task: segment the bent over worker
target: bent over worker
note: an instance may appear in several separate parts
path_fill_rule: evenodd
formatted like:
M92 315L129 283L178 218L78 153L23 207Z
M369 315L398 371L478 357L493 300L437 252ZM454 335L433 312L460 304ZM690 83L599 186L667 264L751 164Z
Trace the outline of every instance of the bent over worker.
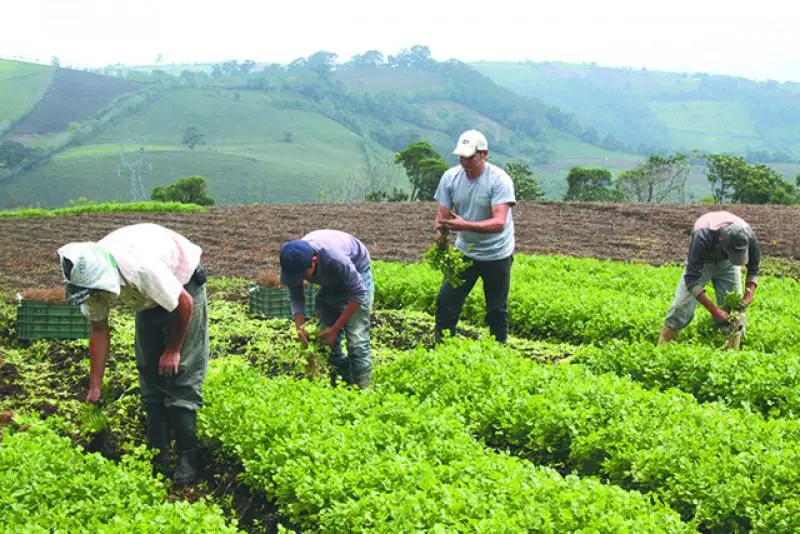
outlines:
M135 311L135 354L147 424L147 447L159 450L154 460L154 471L168 473L170 429L175 436L176 462L173 480L179 485L195 482L197 474L196 413L204 405L201 390L205 378L209 355L208 318L205 289L206 274L200 263L201 249L180 234L156 224L143 223L119 228L97 242L76 242L65 245L58 250L65 282L66 300L73 305L79 305L84 316L91 322L89 387L86 400L92 402L99 400L110 340L108 317L112 302L117 301Z
M746 290L742 301L745 307L751 303L757 286L761 255L759 242L751 226L738 216L725 211L708 212L696 220L690 240L689 251L685 270L676 290L673 302L669 310L658 343L667 343L676 339L679 333L692 320L698 301L708 310L717 324L725 324L728 318L728 312L722 308L725 295L733 291L741 295L741 266L747 264ZM709 281L715 286L716 304L705 294L705 286Z
M315 313L321 325L325 328L319 335L321 341L333 349L329 362L335 369L330 381L335 385L338 374L347 384L356 384L362 389L369 388L372 380L372 368L370 338L370 315L374 298L374 286L369 252L364 244L351 234L336 230L324 229L311 232L299 239L285 243L280 250L281 279L290 292L292 314L301 343L308 345L309 336L305 328L303 282L308 281L321 286L315 301ZM346 337L348 353L346 357L341 347L342 337Z

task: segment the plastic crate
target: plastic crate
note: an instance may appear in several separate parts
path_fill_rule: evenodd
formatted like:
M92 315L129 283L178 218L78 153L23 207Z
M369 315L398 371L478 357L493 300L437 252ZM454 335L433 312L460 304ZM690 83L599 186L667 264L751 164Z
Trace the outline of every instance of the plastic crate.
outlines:
M292 318L291 312L289 291L285 288L278 288L254 286L249 289L248 310L251 315L266 318ZM314 313L314 303L318 288L309 284L304 290L305 302L305 313L306 317L313 317Z
M79 307L68 304L51 304L29 300L19 300L17 309L16 330L17 339L26 340L51 339L85 339L89 337L90 331L90 324L81 313Z

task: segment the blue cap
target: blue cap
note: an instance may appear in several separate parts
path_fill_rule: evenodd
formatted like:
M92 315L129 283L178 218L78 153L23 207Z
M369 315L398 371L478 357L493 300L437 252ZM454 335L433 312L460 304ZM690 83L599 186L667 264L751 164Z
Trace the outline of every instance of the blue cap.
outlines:
M305 272L311 265L314 252L310 244L303 240L295 240L285 243L281 249L280 254L281 277L284 283L288 286L292 286L301 285L305 279Z

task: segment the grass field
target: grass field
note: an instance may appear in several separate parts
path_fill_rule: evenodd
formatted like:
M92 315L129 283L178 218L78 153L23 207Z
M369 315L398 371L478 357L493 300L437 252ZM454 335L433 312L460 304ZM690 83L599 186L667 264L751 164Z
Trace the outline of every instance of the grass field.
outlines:
M796 87L791 84L767 84L738 78L692 73L662 72L639 69L603 67L591 64L550 63L476 62L470 65L496 83L519 94L536 98L576 115L582 126L594 126L602 136L608 133L636 148L641 143L674 150L681 149L723 152L743 152L747 150L779 149L800 155L800 130L791 111L800 105Z
M54 67L40 65L0 59L0 133L4 132L13 121L28 112L44 94L51 81L55 71Z
M756 126L744 104L740 102L700 101L655 101L650 103L650 107L656 115L670 130L672 141L675 146L692 147L699 147L712 152L742 151L762 145L762 141L756 130Z

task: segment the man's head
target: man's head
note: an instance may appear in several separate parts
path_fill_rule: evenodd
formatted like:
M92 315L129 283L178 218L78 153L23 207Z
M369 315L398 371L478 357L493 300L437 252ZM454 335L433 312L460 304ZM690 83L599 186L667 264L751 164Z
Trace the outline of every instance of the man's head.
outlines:
M317 259L311 246L307 241L301 240L293 240L284 244L281 249L280 254L281 280L288 286L294 286L299 285L312 276Z
M97 290L107 291L118 296L120 292L120 277L113 257L100 246L92 242L78 242L65 245L58 249L58 253L65 284L65 298L68 303L75 305L80 305L88 299L92 291Z
M741 266L746 263L748 254L750 235L746 227L740 223L735 222L720 228L720 240L722 247L732 264Z
M474 130L468 130L461 134L455 148L452 153L460 157L460 163L470 177L474 177L480 175L483 171L484 162L488 154L488 143L484 135L480 131Z

